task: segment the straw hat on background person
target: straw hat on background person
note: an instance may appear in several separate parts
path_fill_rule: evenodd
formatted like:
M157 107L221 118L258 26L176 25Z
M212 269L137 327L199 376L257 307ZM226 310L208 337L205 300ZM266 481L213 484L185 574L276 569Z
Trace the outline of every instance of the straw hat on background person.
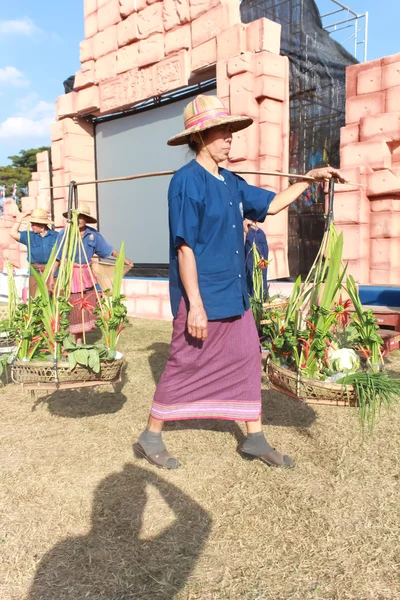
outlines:
M231 115L228 110L224 105L221 99L216 96L199 95L185 107L184 114L184 131L170 138L167 143L171 146L186 144L190 141L191 136L196 133L200 133L213 127L230 124L232 134L250 126L254 122L251 117L245 116Z
M46 210L42 208L37 208L32 211L30 215L26 217L26 220L31 223L36 223L45 225L49 225L53 223L53 222L50 218L49 220L48 214Z
M78 208L79 212L79 216L83 216L85 219L87 223L97 223L97 219L91 215L90 207L88 203L84 202L81 202ZM68 216L68 211L67 211L63 213L63 217L67 218Z

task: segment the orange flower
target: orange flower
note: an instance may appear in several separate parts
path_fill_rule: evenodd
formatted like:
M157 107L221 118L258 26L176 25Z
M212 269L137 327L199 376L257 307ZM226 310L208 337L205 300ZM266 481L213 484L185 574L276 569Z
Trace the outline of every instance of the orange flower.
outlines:
M266 269L268 265L268 261L266 259L262 258L261 258L259 262L259 267L263 270L265 270Z
M86 298L82 297L83 298L79 298L71 303L73 307L74 306L79 306L82 312L85 308L89 311L93 311L95 307L92 303L89 302Z

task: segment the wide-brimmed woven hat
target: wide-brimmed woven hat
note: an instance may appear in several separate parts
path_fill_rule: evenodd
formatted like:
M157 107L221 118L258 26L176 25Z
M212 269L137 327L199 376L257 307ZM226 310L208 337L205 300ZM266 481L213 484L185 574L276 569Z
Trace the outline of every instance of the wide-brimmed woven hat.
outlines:
M168 145L175 146L188 143L192 134L210 129L211 128L227 124L231 124L231 132L237 132L251 125L254 120L247 116L243 116L231 115L223 103L221 99L216 96L203 95L199 95L185 107L184 114L184 131L172 137L168 141Z
M49 219L48 214L46 210L42 208L37 208L32 211L30 215L27 219L30 223L37 223L41 224L48 225L53 223L53 221Z
M90 207L87 203L83 202L78 206L79 214L80 215L84 216L87 222L90 223L97 223L97 219L91 215L90 208ZM66 219L68 216L68 211L67 211L63 213L63 215Z

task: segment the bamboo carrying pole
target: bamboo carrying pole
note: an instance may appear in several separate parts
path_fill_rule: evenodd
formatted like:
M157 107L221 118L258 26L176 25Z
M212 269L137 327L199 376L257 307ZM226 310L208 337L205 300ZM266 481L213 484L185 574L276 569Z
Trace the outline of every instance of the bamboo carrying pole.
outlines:
M152 172L127 176L112 178L100 179L80 182L76 182L77 186L105 183L127 181L152 177L169 176L175 174L176 170L170 170L166 171ZM277 176L286 178L304 180L302 181L319 182L315 179L306 175L267 171L247 171L234 170L233 173L240 175L244 175ZM358 187L367 187L366 184L358 183L346 182L347 185ZM53 186L44 189L56 189L70 187L69 183L64 185Z

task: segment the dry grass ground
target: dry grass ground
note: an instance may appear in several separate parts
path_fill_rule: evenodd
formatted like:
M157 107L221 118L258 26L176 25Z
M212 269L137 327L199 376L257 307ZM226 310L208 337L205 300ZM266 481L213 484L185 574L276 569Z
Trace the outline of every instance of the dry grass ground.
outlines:
M229 422L188 422L169 425L165 432L166 444L185 466L177 471L166 473L133 458L132 445L145 424L154 388L167 356L170 333L169 323L135 320L124 334L122 347L129 364L123 381L114 393L112 387L56 393L34 399L12 384L1 389L1 454L0 599L5 600L172 600L395 600L400 598L400 508L399 479L400 409L381 415L373 438L361 445L358 421L353 409L323 407L312 409L274 392L264 392L264 421L270 442L290 452L297 461L297 468L289 472L269 469L258 463L243 461L235 450L243 428ZM400 371L400 358L392 355L390 369Z

